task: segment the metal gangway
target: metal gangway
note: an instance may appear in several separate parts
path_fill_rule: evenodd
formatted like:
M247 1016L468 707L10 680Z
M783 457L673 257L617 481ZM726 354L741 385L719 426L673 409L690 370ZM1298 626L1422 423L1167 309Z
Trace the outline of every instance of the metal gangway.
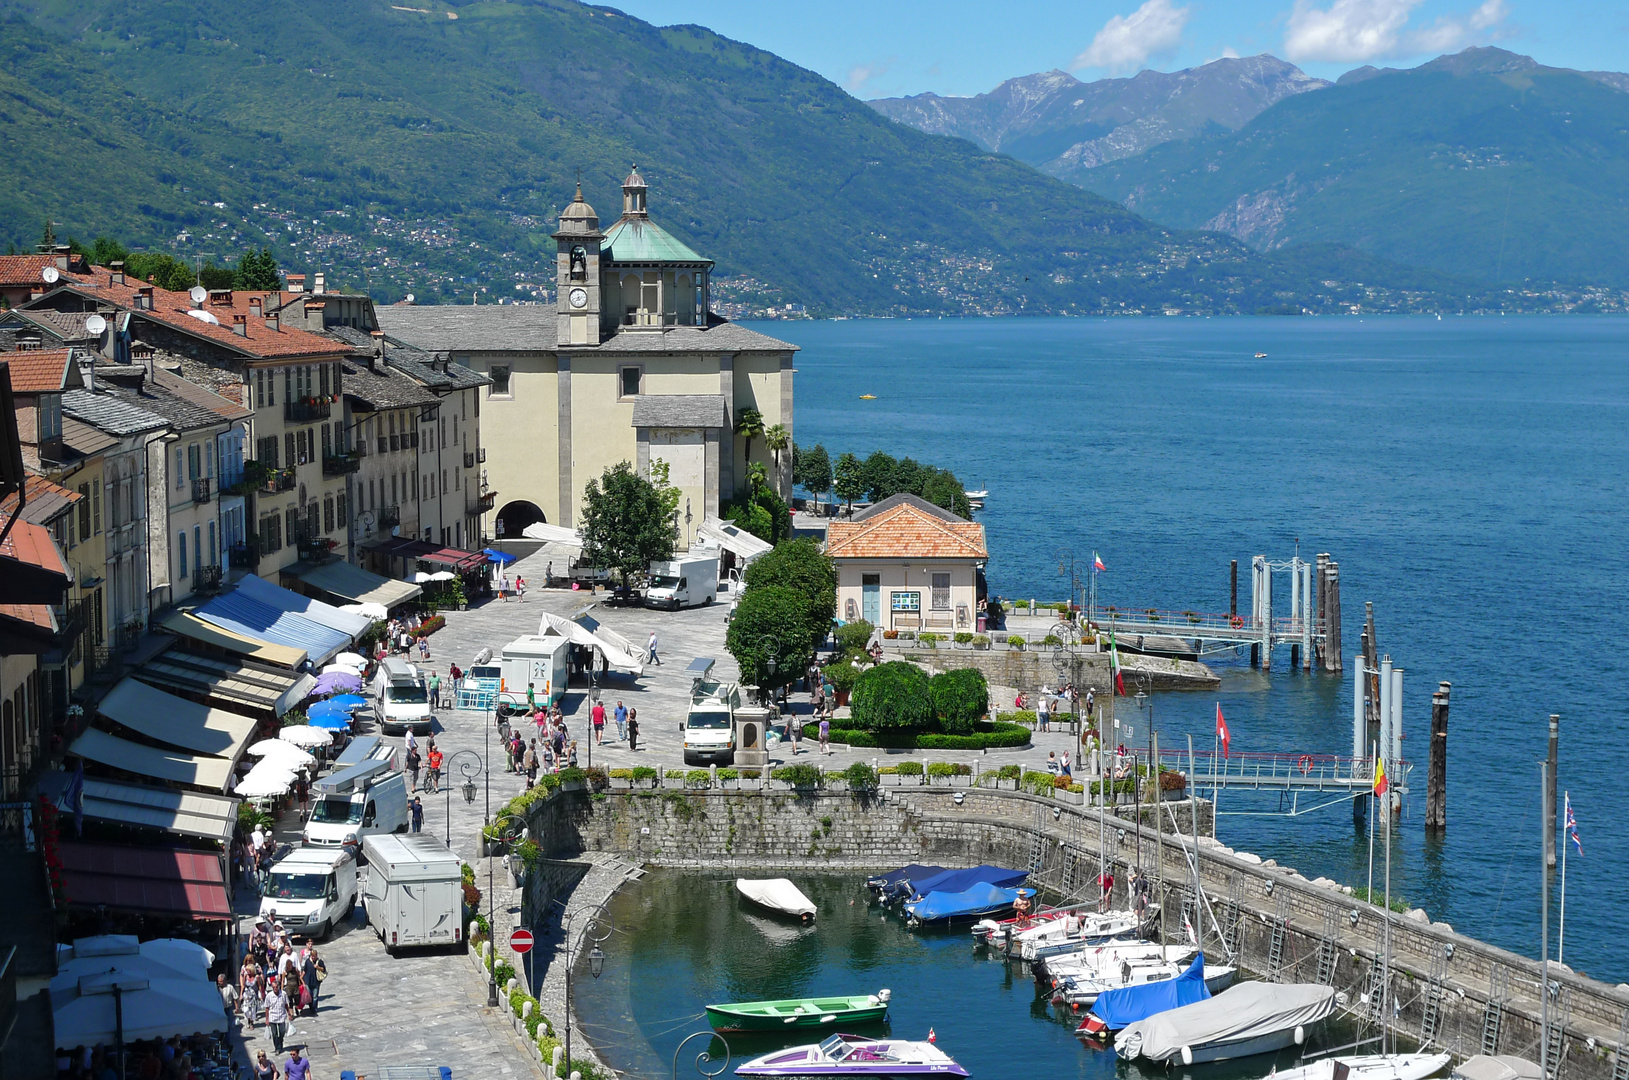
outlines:
M1305 620L1296 616L1277 617L1269 621L1243 616L1149 609L1130 613L1110 607L1097 610L1092 619L1101 635L1112 633L1120 646L1133 651L1161 651L1156 643L1144 644L1149 639L1174 639L1188 645L1197 656L1203 656L1258 644L1266 637L1278 642L1300 642L1304 637L1315 641L1323 639L1323 628L1318 624L1308 627Z
M1278 794L1280 809L1272 813L1294 816L1349 801L1373 791L1374 767L1373 759L1338 755L1283 752L1235 752L1225 755L1215 751L1162 751L1159 755L1161 769L1185 774L1191 790L1203 797L1208 791L1263 791ZM1407 795L1411 763L1401 759L1387 764L1388 788L1399 795ZM1311 805L1302 806L1304 797Z

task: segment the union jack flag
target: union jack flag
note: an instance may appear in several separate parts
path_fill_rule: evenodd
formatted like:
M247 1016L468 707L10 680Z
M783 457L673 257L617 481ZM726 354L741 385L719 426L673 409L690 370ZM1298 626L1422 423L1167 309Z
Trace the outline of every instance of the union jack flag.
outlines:
M1565 798L1565 828L1570 839L1574 842L1580 855L1583 855L1582 843L1578 831L1576 819L1571 806L1569 793Z

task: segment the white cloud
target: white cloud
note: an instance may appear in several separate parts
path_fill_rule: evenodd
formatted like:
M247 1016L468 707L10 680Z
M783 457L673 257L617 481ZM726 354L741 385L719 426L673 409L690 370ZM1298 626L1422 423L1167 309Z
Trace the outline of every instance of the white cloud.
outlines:
M1470 13L1445 16L1427 27L1411 29L1408 24L1412 12L1423 0L1335 0L1323 9L1308 0L1297 0L1288 20L1284 51L1290 61L1364 62L1381 58L1456 51L1485 38L1508 14L1504 0L1486 0Z
M1231 46L1224 46L1219 54L1206 60L1205 63L1211 63L1221 59L1235 59L1240 58L1240 53Z
M845 87L850 93L858 95L870 82L888 72L892 65L892 60L879 62L873 62L854 66L850 71L845 82Z
M1095 36L1090 46L1074 60L1074 68L1103 68L1115 71L1136 69L1152 56L1171 52L1179 44L1182 31L1190 16L1190 8L1174 6L1170 0L1148 0L1129 15L1117 15L1111 18Z

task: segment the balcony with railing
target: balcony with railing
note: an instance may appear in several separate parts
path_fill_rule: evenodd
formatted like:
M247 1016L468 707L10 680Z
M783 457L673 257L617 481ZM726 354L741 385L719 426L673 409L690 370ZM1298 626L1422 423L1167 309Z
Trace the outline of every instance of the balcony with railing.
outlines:
M474 468L476 461L474 453L466 451L463 455L463 468L470 469Z
M260 491L273 494L292 490L297 483L295 468L271 469L262 483Z
M220 588L222 581L222 571L220 565L207 565L200 567L194 581L194 588L197 593L208 593L216 591Z
M192 481L192 498L194 503L200 504L209 502L212 498L213 482L211 478L197 478Z
M331 401L327 398L308 398L301 400L292 400L285 402L285 422L308 422L328 419L331 414Z
M354 454L326 455L323 460L323 475L328 476L341 476L357 472L361 464L360 456Z
M89 624L92 608L89 599L70 600L69 602L52 607L58 622L57 639L64 642L71 641L81 636Z
M496 490L484 490L467 503L466 512L484 514L494 509L498 493Z
M251 540L234 545L228 549L228 563L231 568L253 570L257 565L259 558L259 543L255 540Z

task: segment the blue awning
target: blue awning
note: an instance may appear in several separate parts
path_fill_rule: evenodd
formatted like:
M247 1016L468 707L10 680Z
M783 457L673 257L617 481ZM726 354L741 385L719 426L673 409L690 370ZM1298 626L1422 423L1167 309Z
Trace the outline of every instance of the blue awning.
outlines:
M240 580L237 589L263 604L296 614L345 634L353 641L370 628L373 620L366 616L342 610L337 607L299 594L251 575Z
M257 640L304 650L315 663L324 664L351 645L352 638L344 632L300 615L254 599L242 587L217 597L193 612L196 617L227 631Z

